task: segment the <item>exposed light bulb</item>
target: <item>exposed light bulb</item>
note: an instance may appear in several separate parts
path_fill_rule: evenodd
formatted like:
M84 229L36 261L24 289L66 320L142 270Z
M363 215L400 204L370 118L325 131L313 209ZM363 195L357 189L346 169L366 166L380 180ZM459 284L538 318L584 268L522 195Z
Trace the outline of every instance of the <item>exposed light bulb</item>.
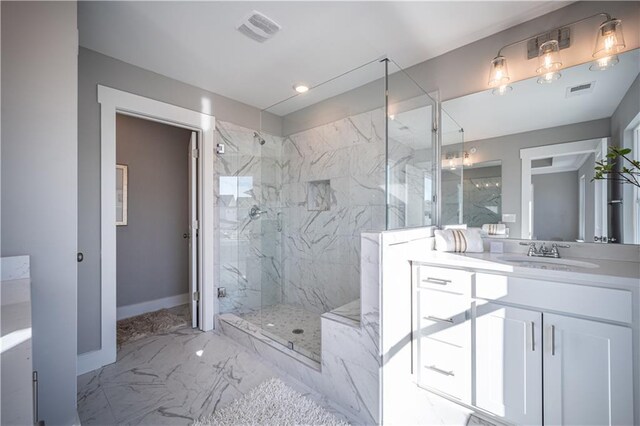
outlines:
M560 74L556 72L562 67L562 62L560 57L559 44L557 40L550 40L540 45L538 56L538 60L539 66L536 73L543 75L538 80L539 83L550 83L560 78Z
M626 47L623 34L621 20L612 18L609 18L599 26L596 39L596 43L592 55L596 60L589 69L596 71L606 70L618 63L617 53L621 51Z
M490 70L490 74L488 84L491 87L496 87L506 85L510 79L508 71L507 62L506 58L502 56L497 56L491 61Z

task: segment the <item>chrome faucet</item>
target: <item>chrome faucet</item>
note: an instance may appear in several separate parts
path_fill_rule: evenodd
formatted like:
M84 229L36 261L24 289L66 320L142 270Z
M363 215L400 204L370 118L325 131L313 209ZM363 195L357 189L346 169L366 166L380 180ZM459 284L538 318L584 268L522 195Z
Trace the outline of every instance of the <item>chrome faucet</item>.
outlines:
M521 242L520 245L528 245L529 248L526 256L535 257L561 258L558 248L570 248L570 245L560 245L556 243L553 243L551 249L547 248L544 241L538 249L535 242L529 243Z

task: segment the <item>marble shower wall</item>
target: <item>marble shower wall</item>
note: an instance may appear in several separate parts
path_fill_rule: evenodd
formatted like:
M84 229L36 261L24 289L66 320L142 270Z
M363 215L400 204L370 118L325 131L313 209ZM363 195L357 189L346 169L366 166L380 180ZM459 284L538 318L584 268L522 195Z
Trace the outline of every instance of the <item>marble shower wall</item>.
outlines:
M282 146L282 190L281 194L283 225L282 233L284 278L283 288L284 302L300 306L313 312L322 313L339 307L360 297L360 232L367 230L382 230L385 226L385 167L384 114L382 110L374 110L285 137Z
M216 213L216 251L217 255L215 269L220 287L226 288L227 297L219 299L219 312L248 312L260 308L262 304L270 305L282 302L282 280L281 235L278 229L279 196L281 187L281 160L282 138L264 135L265 144L261 145L252 130L226 122L217 121L216 126L217 142L225 144L225 154L217 155L215 163ZM265 212L258 220L250 220L249 211L255 205Z

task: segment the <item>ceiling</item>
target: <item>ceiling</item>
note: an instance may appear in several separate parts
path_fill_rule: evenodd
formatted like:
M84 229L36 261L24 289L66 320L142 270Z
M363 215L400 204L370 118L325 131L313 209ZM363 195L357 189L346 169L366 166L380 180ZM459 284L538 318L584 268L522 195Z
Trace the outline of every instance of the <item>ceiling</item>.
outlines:
M265 108L294 94L292 84L303 81L313 86L374 59L387 55L405 68L567 5L569 2L538 2L520 1L498 2L269 2L177 2L79 1L78 14L81 46L172 78L260 108ZM282 25L282 30L271 39L262 44L245 37L234 28L254 8ZM353 85L360 85L380 76L363 73ZM280 114L292 112L281 109Z
M493 95L490 90L443 102L443 108L453 119L446 120L443 114L443 144L454 144L460 142L460 136L456 136L456 130L462 127L464 131L464 141L469 142L524 132L611 117L631 85L640 72L640 48L619 55L620 62L610 70L595 72L589 70L589 63L562 70L562 77L552 84L542 85L534 78L512 84L513 90L502 96ZM593 91L575 96L567 96L567 88L594 82Z

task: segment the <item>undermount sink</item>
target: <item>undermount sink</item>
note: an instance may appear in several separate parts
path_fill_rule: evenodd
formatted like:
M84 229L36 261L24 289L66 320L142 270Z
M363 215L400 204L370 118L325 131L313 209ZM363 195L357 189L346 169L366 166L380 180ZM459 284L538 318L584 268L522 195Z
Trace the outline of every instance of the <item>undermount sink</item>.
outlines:
M589 262L560 258L553 258L537 257L522 255L517 255L503 255L498 257L500 260L513 263L518 263L522 266L540 267L544 267L545 264L550 266L555 265L560 267L564 266L565 267L598 268L599 265Z

